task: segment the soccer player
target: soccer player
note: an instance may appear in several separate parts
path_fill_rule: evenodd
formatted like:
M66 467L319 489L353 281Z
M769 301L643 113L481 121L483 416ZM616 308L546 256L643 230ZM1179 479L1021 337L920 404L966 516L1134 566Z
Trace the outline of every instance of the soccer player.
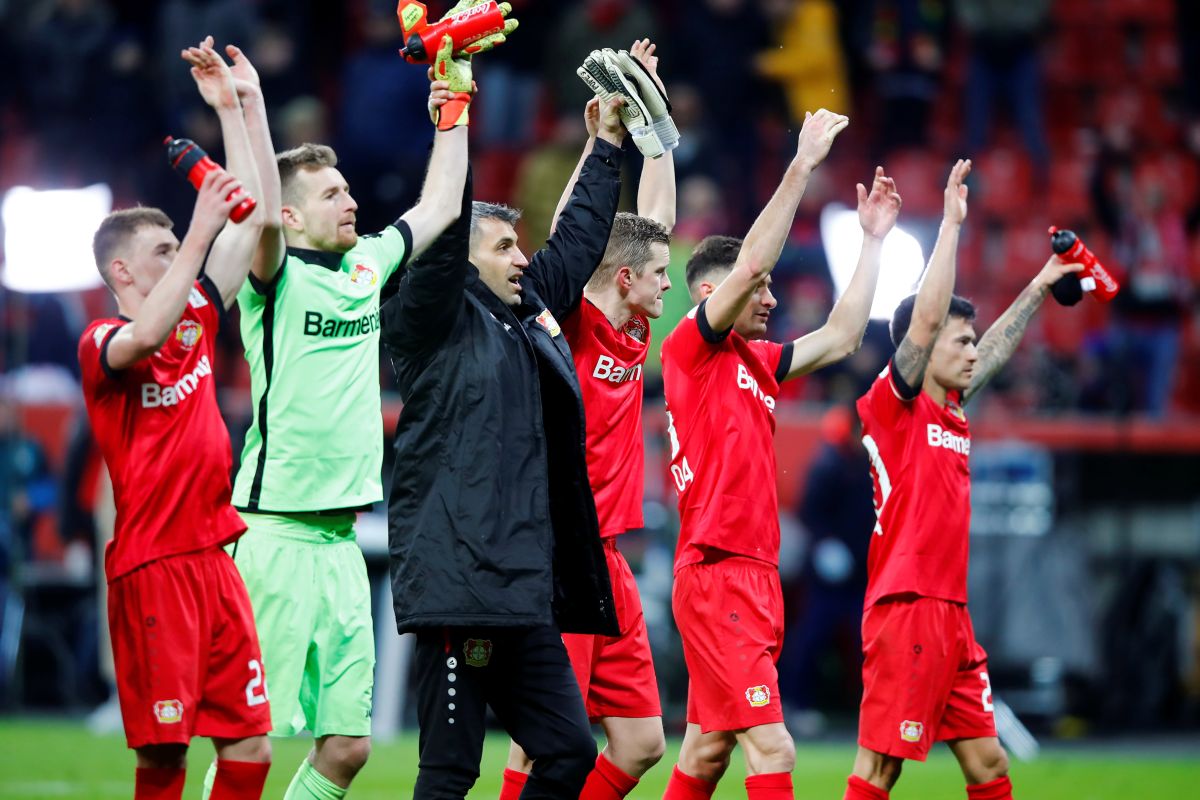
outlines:
M890 325L896 354L857 405L875 487L876 525L870 548L863 621L864 685L859 727L859 748L844 797L848 800L884 800L900 775L904 759L924 761L933 742L947 741L965 776L969 800L1006 800L1012 796L1007 758L996 735L986 654L975 640L967 605L970 435L963 407L1012 355L1030 319L1058 278L1082 268L1053 257L976 345L973 304L953 294L958 233L967 213L967 178L972 162L959 160L952 170L945 190L943 222L920 291L899 303Z
M642 775L661 759L665 746L656 676L636 580L616 545L618 535L643 526L644 448L642 429L643 367L650 344L650 320L662 314L662 293L669 289L669 232L675 217L674 159L669 151L661 157L644 161L638 196L638 214L617 213L604 255L584 290L582 302L562 323L580 382L586 415L588 477L594 496L620 628L619 637L564 633L563 639L581 690L589 719L603 727L607 741L580 795L583 800L618 800L631 792ZM512 745L500 800L517 800L532 764L516 743ZM630 51L658 81L655 45L645 39L632 44ZM592 100L585 115L589 138L580 164L589 156L598 131L599 103ZM563 196L564 203L574 187L572 180Z
M672 452L670 470L679 494L681 529L677 546L672 604L690 678L686 733L665 796L668 800L697 800L710 797L737 744L743 747L747 769L746 788L750 800L791 798L795 749L783 722L776 666L784 634L778 563L780 535L773 445L774 411L780 383L835 362L858 350L865 329L878 276L882 240L895 223L901 202L892 180L877 167L870 191L858 184L858 213L864 236L859 262L850 283L821 328L786 345L763 341L774 300L769 277L788 235L795 211L812 170L825 158L836 135L848 125L848 119L823 109L806 117L794 157L778 189L742 241L728 237L708 237L697 246L687 266L688 288L697 305L664 341L662 353L664 385Z
M98 270L117 299L119 316L92 322L80 339L78 351L88 415L112 479L117 514L115 534L105 554L109 617L118 693L128 744L137 754L135 799L180 798L191 736L212 736L217 756L213 799L259 798L270 763L270 715L261 654L246 589L223 545L237 539L246 527L230 503L230 441L218 408L213 375L216 333L247 274L265 222L262 205L240 224L225 224L243 188L257 198L260 187L239 101L229 70L211 48L183 51L201 94L220 119L230 172L212 171L204 178L189 229L181 244L171 232L172 221L158 209L139 207L112 212L101 224L92 242Z
M285 796L290 800L335 800L343 795L368 758L373 686L374 648L370 593L364 560L354 536L356 514L382 499L382 424L379 373L379 293L390 276L437 237L457 217L467 166L466 105L471 85L469 61L461 60L467 93L459 92L461 118L441 116L420 201L381 232L360 237L355 228L356 205L330 147L308 143L274 157L256 72L242 53L229 47L234 73L254 88L246 119L259 163L270 221L249 279L238 294L242 336L250 366L253 413L232 495L249 528L233 555L250 593L272 689L272 735L292 736L308 728L315 737L315 747L300 766ZM432 98L449 99L449 83L430 71ZM443 45L435 70L457 63Z

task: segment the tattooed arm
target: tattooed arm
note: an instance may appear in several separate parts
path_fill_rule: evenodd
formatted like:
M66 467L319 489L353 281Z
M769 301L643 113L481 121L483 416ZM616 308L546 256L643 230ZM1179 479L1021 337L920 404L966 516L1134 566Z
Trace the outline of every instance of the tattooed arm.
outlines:
M893 378L905 400L915 398L921 390L927 366L938 334L943 324L952 299L955 280L956 254L960 227L967 214L967 187L963 184L971 168L970 160L959 160L950 173L944 194L944 216L929 264L917 295L908 329L893 358Z
M1082 265L1065 263L1056 256L1052 256L1037 276L1025 288L1010 306L985 333L978 345L978 358L973 379L963 395L964 404L976 395L1010 358L1021 340L1029 322L1040 307L1054 282L1066 274L1081 271Z

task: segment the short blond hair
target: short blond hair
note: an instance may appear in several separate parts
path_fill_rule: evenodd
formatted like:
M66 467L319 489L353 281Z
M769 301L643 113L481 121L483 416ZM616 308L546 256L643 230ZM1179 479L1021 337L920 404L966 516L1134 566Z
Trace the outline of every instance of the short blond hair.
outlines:
M607 246L600 263L586 287L594 291L608 285L621 266L628 266L635 275L641 276L653 256L650 246L656 243L670 245L670 236L665 226L654 220L626 212L619 212L615 216Z
M334 150L326 145L304 143L297 147L277 154L276 159L280 179L282 195L286 204L293 205L298 198L291 194L295 177L301 170L312 171L327 167L336 167L338 159Z
M98 271L109 288L115 290L111 277L109 267L118 250L143 226L155 226L170 230L173 226L171 219L159 208L136 206L136 207L114 211L105 217L93 237L92 249Z

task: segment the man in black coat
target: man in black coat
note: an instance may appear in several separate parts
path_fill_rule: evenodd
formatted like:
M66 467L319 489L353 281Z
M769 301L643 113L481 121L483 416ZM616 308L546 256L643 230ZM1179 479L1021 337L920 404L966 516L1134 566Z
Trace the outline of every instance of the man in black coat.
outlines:
M546 248L527 260L517 246L517 210L472 201L469 177L460 218L406 273L396 297L382 308L382 338L393 362L404 404L395 435L397 456L389 507L389 545L394 606L399 631L416 631L420 765L414 798L463 798L478 777L487 705L535 763L522 798L577 798L597 754L578 686L559 633L617 634L617 620L586 467L584 411L571 354L556 320L573 311L605 250L618 201L623 127L615 103L603 109L598 138Z

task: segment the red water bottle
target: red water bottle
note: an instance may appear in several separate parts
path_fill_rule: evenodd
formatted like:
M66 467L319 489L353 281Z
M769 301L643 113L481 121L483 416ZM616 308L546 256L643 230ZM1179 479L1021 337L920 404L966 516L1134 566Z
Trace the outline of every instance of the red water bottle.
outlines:
M198 191L206 174L214 170L224 171L222 167L210 158L204 150L189 139L177 139L167 136L163 142L167 149L168 160L173 169L188 180ZM245 198L230 212L230 219L235 223L240 223L252 213L256 206L256 200L239 188L229 195L227 199L240 195Z
M436 55L443 37L449 35L452 39L455 53L484 37L504 30L506 20L496 0L492 0L466 9L432 24L425 24L427 11L424 4L415 0L400 0L396 11L404 33L412 31L400 53L410 63L430 63Z
M1119 283L1073 231L1060 229L1052 225L1048 231L1051 238L1052 249L1064 262L1081 264L1085 267L1078 275L1081 291L1090 291L1100 302L1110 302L1119 291Z

